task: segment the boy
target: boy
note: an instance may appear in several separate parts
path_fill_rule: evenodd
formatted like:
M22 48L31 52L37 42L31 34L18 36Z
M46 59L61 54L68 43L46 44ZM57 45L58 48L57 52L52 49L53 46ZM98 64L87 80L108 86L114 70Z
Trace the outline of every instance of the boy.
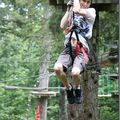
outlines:
M60 26L64 31L66 35L65 36L65 42L64 40L65 49L60 55L58 58L57 62L55 63L54 70L56 74L66 88L67 97L69 104L73 104L75 103L80 104L81 102L81 97L80 78L80 74L84 69L85 71L85 64L87 64L89 59L88 58L87 54L89 53L89 47L87 43L86 39L90 39L92 37L92 33L93 25L95 20L96 14L96 12L94 8L89 8L91 3L91 0L73 0L73 5L70 5L72 6L68 8L65 14L61 20ZM72 69L71 73L72 79L75 83L75 87L73 90L73 87L68 81L66 77L65 69L67 69L71 66L72 66Z

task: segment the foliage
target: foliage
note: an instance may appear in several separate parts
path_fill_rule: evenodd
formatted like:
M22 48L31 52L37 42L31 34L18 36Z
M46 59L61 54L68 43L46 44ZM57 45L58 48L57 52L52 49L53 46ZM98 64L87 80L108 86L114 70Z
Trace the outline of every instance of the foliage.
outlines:
M43 15L44 11L43 7L44 5L38 1L30 0L32 1L14 0L15 1L9 0L4 0L0 2L1 7L0 8L1 13L0 22L0 39L0 76L1 74L0 86L8 85L23 86L31 87L35 85L39 77L39 62L42 58L39 57L43 55L43 52L44 46L42 46L43 41L41 40L44 36L44 31L42 31L43 24L42 24L44 20ZM31 104L28 100L30 92L21 90L15 91L7 91L3 89L0 87L2 89L0 93L0 98L1 96L0 103L1 101L0 108L0 120L21 120L26 119L33 120L35 117L35 100L33 100ZM31 111L28 109L30 109L28 103L33 105L31 105Z
M101 98L98 100L99 104L99 112L100 120L114 120L112 119L117 120L119 119L119 112L117 112L119 108L118 107L118 99L117 101L113 98L110 97L106 98Z
M56 9L52 15L49 22L49 27L52 32L52 33L56 35L56 33L60 33L61 31L60 26L60 22L64 12L63 13L60 9Z
M55 97L57 98L53 98L49 99L49 104L48 102L49 105L47 111L47 117L48 115L47 120L58 120L59 116L59 105L58 107L59 101L59 96Z
M100 51L99 51L101 54L109 50L112 45L116 43L118 43L118 39L119 33L118 35L119 31L118 33L119 29L118 24L119 19L118 21L118 12L114 11L110 12L112 11L108 12L103 12L103 11L99 13L99 17L100 15L99 20L99 45Z
M63 46L64 36L63 31L61 30L59 26L60 26L60 21L64 13L64 12L59 9L55 9L50 19L49 23L49 27L52 32L54 36L52 37L54 38L52 42L51 58L51 61L55 61L58 56L63 49L65 47Z
M101 74L99 79L99 83L98 94L101 95L111 95L116 94L114 95L118 94L118 82L115 80L110 80L110 77L108 76L113 75L118 73L118 72L116 68L117 68L115 65L114 67L110 67L102 69ZM107 97L99 98L98 100L99 108L99 112L100 120L111 120L109 119L113 120L112 119L118 120L118 113L119 115L118 108L118 97L113 96L111 97Z
M116 45L117 47L118 39L118 16L118 12L114 11L114 12L109 11L111 12L102 12L100 13L99 24L99 54L103 54L102 55L106 52L110 50L113 45ZM109 76L114 74L118 74L118 67L117 65L113 65L113 66L101 69L101 74L99 80L99 84L98 93L99 95L103 94L108 95L115 93L115 94L118 93L118 81L112 80L111 81ZM117 120L119 119L118 116L118 96L117 98L111 97L104 98L106 97L102 98L100 98L98 99L98 103L100 107L99 108L99 114L100 120L113 120L113 119ZM111 52L114 53L114 51Z

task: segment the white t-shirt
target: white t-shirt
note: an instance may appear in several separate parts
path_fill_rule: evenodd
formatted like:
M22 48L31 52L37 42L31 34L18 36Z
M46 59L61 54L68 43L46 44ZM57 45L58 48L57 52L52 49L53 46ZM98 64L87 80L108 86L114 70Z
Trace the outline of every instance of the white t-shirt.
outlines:
M93 25L95 20L96 14L96 12L94 8L89 8L87 9L89 13L89 17L79 15L75 14L74 15L73 24L76 26L76 30L84 37L90 39L92 37L92 33Z

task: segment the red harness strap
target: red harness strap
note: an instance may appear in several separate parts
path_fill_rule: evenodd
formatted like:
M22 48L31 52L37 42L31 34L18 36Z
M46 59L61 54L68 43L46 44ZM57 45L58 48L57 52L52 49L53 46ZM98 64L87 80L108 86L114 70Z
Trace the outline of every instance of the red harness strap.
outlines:
M77 57L79 48L79 43L77 41L76 45L75 54Z
M81 43L77 42L75 51L76 57L78 54L79 46L80 48L80 49L83 54L84 60L85 60L85 64L88 64L89 59L87 53L86 54L86 49L83 47Z
M87 53L86 54L86 49L83 47L81 47L81 51L82 51L85 62L85 64L88 64L89 59Z
M40 103L37 103L36 110L36 119L34 120L40 120Z

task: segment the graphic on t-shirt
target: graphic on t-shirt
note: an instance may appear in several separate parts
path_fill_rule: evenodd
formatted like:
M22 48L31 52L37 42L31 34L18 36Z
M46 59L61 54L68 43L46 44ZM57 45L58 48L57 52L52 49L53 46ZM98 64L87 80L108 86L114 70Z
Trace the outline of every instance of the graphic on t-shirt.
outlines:
M89 31L89 26L85 18L85 17L77 15L74 15L74 18L73 23L75 27L77 32L78 32L84 37L86 37L86 35Z

